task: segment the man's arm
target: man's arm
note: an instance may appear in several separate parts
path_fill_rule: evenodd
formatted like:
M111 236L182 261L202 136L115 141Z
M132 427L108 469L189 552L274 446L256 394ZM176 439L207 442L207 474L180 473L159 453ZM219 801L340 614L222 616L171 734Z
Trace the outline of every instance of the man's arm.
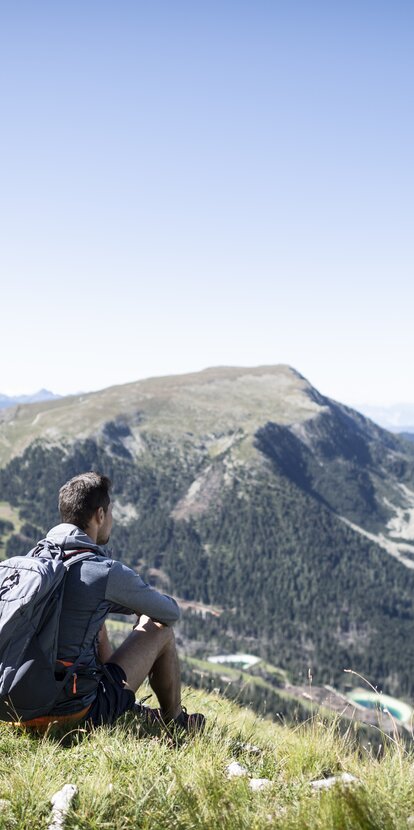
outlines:
M167 626L173 625L180 618L180 610L175 600L170 596L162 594L144 582L138 574L130 568L115 560L111 566L108 576L105 598L115 606L122 607L136 613L138 617L145 615Z

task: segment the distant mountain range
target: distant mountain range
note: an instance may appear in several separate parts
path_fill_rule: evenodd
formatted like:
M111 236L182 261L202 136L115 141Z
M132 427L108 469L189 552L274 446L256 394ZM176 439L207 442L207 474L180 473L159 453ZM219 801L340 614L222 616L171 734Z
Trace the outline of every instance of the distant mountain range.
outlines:
M0 411L0 539L7 555L25 551L57 521L57 489L68 478L89 468L106 472L114 481L114 532L111 540L116 554L164 591L171 591L187 602L181 630L194 644L196 656L213 649L250 651L287 670L298 680L311 667L315 682L344 684L343 668L354 669L388 692L414 696L414 444L382 429L363 415L320 394L305 378L289 366L266 366L254 368L220 367L193 374L153 379ZM195 612L197 602L204 612Z
M358 410L384 428L397 433L403 433L414 434L414 405L401 403L386 407L386 406L363 405L358 406Z
M51 400L57 399L61 397L45 389L42 389L37 392L29 395L12 396L12 397L0 394L0 409L8 408L20 404L26 404Z

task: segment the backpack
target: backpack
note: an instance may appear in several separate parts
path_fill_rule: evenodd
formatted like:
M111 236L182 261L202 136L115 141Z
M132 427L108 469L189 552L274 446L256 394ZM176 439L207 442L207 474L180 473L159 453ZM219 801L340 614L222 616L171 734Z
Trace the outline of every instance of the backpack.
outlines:
M16 556L0 562L0 721L26 721L48 714L52 709L61 691L74 673L82 658L82 651L74 663L65 669L63 678L58 680L55 676L60 615L62 607L65 578L69 567L74 563L91 557L92 551L71 551L65 554L63 548L46 539L42 541L25 556Z

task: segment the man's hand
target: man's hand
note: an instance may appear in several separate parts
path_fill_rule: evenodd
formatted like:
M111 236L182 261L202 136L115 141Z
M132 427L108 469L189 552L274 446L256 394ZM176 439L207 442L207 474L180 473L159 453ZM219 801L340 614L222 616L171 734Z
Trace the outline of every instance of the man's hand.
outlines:
M145 630L145 626L149 623L153 623L159 628L168 628L165 624L153 618L143 614L139 616L137 614L137 620L133 627L133 630Z

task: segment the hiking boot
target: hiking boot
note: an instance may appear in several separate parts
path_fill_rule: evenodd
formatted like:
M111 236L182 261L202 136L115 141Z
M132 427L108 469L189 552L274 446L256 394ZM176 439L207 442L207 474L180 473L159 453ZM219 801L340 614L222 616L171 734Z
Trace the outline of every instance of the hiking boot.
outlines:
M160 709L153 709L141 703L135 702L132 710L135 716L137 716L142 723L146 726L163 726L163 721Z
M135 703L132 711L146 727L162 727L170 736L174 735L185 734L190 735L201 734L204 730L206 720L204 714L198 713L188 714L184 706L181 712L176 718L166 721L164 720L160 708L153 709L140 703L136 702Z
M175 718L165 725L169 731L175 731L178 733L186 733L190 735L200 734L204 731L206 720L204 715L200 713L196 713L188 714L186 709L183 706L181 713Z

